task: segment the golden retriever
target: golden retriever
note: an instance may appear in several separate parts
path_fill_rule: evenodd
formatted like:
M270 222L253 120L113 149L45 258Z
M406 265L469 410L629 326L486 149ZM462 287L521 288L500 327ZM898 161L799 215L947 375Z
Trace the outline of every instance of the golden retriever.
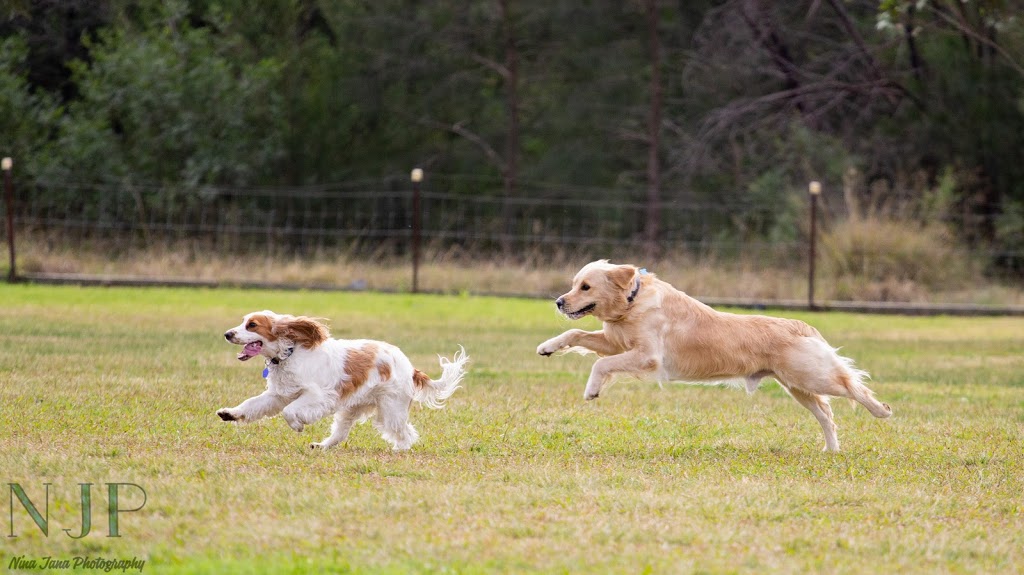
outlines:
M593 365L583 396L588 400L595 399L614 376L621 374L660 381L711 382L743 381L749 394L755 391L763 377L772 377L799 403L810 410L823 429L826 451L840 450L828 396L848 398L864 405L873 416L886 419L892 412L889 406L876 400L872 391L862 383L869 374L853 367L853 360L839 356L816 329L801 321L756 315L741 315L719 312L694 299L653 275L632 265L617 265L601 260L585 265L573 279L572 290L555 300L558 310L570 320L592 315L603 322L603 329L594 332L572 329L539 345L536 353L545 356L564 350L591 351L603 356Z

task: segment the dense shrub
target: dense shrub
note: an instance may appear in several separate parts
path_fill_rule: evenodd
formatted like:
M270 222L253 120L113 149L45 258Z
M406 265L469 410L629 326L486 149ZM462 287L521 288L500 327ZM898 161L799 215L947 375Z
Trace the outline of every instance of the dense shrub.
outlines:
M822 235L823 262L827 275L839 283L849 283L850 278L857 278L861 282L886 284L895 291L889 299L893 299L917 288L932 289L942 288L947 289L970 282L980 273L979 265L972 261L969 252L958 244L954 235L946 226L939 224L921 224L877 218L861 218L841 222ZM840 294L857 300L857 293Z

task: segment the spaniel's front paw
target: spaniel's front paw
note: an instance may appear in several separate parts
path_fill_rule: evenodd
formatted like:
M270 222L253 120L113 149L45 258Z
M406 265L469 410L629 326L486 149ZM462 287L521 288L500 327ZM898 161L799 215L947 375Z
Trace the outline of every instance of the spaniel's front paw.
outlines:
M243 418L239 415L235 414L233 410L228 408L222 408L215 413L224 421L241 421Z
M291 416L285 415L285 419L287 423L291 428L297 432L302 432L304 428L304 424L295 417Z

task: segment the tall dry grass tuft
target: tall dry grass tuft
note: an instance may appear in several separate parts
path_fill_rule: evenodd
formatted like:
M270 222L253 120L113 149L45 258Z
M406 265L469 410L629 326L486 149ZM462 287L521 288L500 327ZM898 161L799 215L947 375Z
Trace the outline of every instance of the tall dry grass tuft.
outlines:
M953 228L958 196L957 189L971 184L970 176L946 169L934 183L922 175L913 182L900 182L895 187L885 180L866 181L857 169L850 167L843 176L843 195L847 217L822 234L822 274L834 298L842 300L925 301L940 292L955 292L969 287L980 288L989 283L983 276L983 264L975 259L961 242L963 235Z
M979 280L982 268L958 242L948 228L941 224L926 224L904 221L896 221L874 216L847 220L839 223L822 235L822 275L835 283L835 298L840 299L860 299L888 301L912 301L925 299L929 293L944 290L957 290Z

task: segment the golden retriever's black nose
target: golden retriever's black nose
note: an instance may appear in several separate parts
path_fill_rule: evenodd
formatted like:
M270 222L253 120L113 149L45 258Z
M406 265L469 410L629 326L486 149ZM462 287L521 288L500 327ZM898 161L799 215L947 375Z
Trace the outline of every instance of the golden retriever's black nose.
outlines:
M563 297L560 297L555 301L557 308L561 309L564 307L565 301Z
M235 334L236 333L232 330L231 330L224 333L224 336L226 340L231 341Z

